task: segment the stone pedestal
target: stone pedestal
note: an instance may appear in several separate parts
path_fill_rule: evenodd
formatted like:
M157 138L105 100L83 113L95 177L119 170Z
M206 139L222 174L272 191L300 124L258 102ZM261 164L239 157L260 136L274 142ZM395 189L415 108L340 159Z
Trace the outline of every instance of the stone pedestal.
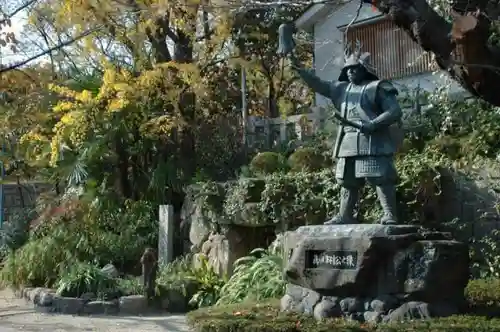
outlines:
M282 300L282 310L291 310L314 315L318 319L330 317L344 317L357 320L374 322L383 321L393 321L451 315L459 312L461 304L464 303L464 292L469 276L469 260L468 245L452 240L448 233L428 232L417 226L402 225L356 224L351 225L306 226L286 235L284 246L285 251L289 256L289 261L285 271L285 278L289 282L286 293Z

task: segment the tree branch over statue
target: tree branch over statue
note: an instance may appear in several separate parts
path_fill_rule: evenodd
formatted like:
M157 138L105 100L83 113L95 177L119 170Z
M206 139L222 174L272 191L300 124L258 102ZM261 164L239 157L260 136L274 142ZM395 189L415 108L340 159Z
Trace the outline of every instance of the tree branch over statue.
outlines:
M500 106L500 95L497 91L500 78L500 46L492 44L489 40L494 22L490 17L498 18L499 4L492 5L486 0L479 0L465 1L451 0L450 9L453 23L448 22L429 5L426 0L378 0L374 1L362 0L366 3L370 3L388 17L426 51L431 52L435 57L435 61L441 69L446 71L463 87L472 94L496 106ZM463 62L454 61L452 54L459 46L463 51Z

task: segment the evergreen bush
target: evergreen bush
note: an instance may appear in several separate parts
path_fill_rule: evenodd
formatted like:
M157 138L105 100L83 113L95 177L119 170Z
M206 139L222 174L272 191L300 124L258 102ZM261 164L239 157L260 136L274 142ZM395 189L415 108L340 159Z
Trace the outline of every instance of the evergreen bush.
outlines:
M470 281L466 289L466 297L469 303L470 310L476 314L488 316L495 316L500 317L500 279L496 278L486 278L484 279L476 279Z
M318 171L329 166L326 159L321 153L314 149L309 147L298 148L294 153L292 153L288 159L288 165L290 166L290 170L294 172L305 171Z
M284 157L280 154L276 152L261 152L254 157L250 163L250 167L251 171L258 175L262 175L271 174L284 170L286 167L286 162Z
M156 246L158 228L152 205L147 201L126 202L123 206L107 206L101 209L89 204L81 204L59 215L49 216L33 225L27 242L15 251L10 251L5 257L0 274L0 278L4 285L34 287L54 287L56 282L74 266L75 262L88 263L97 266L103 266L111 262L120 271L126 273L134 273L139 265L140 257L146 247Z

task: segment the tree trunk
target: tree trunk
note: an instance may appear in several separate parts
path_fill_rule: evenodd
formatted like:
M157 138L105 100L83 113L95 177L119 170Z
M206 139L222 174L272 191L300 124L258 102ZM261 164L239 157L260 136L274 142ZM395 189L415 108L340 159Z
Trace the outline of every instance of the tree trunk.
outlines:
M16 176L16 183L18 191L19 197L21 203L21 207L24 211L25 205L25 201L23 192L23 188L20 182L20 176Z
M475 28L465 33L460 40L452 40L451 33L453 26L431 8L425 0L381 0L373 1L363 0L375 5L379 11L389 16L397 26L405 30L414 41L421 45L424 50L432 52L435 56L436 61L440 68L446 71L463 87L475 96L487 101L496 106L500 106L500 95L498 91L500 87L500 48L488 45L490 21L487 14L482 14L487 8L488 0L473 0L468 2L456 0L452 2L451 6L454 11L460 14L470 13L478 10L482 13L477 16L478 22ZM454 59L452 54L460 45L463 51L464 60L462 64Z
M178 136L180 139L180 159L185 180L190 180L194 175L196 171L195 141L194 134L196 103L196 98L195 93L191 91L190 87L186 86L179 96L179 110L186 124L182 129L182 133ZM181 31L178 31L178 40L175 45L173 61L180 63L193 63L193 44L191 36L185 34Z
M115 138L115 151L117 155L118 163L118 174L119 180L118 178L121 193L123 197L128 199L132 197L132 190L129 179L129 156L127 152L123 142L120 138Z
M158 25L155 31L149 31L148 34L150 41L154 50L153 55L157 64L165 62L172 61L179 63L191 63L194 61L193 52L193 37L195 39L197 11L194 7L189 7L190 13L186 13L186 20L193 22L190 26L183 28L187 30L176 29L175 31L170 26L168 16L163 16L161 20L157 21ZM172 136L174 140L179 148L179 152L175 159L179 160L183 175L183 180L190 180L196 172L195 143L193 127L194 125L196 102L196 96L191 90L189 86L185 86L179 96L179 102L178 107L185 123L181 133L175 129ZM166 202L172 203L177 208L181 206L184 196L184 192L168 186L165 190ZM164 146L159 153L159 157L165 161L171 159L171 155L175 152L171 146ZM167 43L167 36L174 44L173 56L170 55Z
M132 183L131 194L133 200L137 201L141 199L141 193L144 192L144 188L147 183L148 182L143 182L141 178L140 163L140 158L138 154L135 154L131 156L131 176L132 180L130 182Z
M277 101L277 94L275 90L274 83L272 77L268 78L268 117L271 118L275 118L279 117L279 111Z

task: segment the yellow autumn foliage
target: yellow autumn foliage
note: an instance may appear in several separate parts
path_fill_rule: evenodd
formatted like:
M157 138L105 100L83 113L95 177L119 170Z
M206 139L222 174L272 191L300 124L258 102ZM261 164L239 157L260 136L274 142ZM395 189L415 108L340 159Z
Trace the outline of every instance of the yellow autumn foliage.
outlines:
M41 144L50 145L50 165L56 167L61 157L62 147L71 150L76 150L97 134L109 134L109 130L118 130L113 126L108 125L118 118L126 128L137 128L143 137L156 138L160 136L168 136L174 128L181 128L185 124L177 108L179 95L188 84L192 87L196 85L196 80L201 81L199 72L195 66L190 64L183 64L165 63L134 77L130 71L107 68L103 76L103 80L98 92L93 94L89 90L75 91L63 86L51 85L50 90L60 95L60 100L52 107L52 111L57 120L52 128L50 137L45 137L30 131L21 138L21 143L30 145L29 151L34 154L31 159L39 159L38 154L42 153Z

